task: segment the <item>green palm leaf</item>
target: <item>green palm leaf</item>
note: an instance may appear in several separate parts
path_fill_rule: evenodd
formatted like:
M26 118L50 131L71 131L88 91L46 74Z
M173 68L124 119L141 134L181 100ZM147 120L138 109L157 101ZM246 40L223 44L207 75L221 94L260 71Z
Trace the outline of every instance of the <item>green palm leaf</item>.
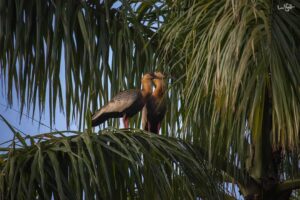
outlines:
M206 163L198 156L190 145L181 140L167 138L143 132L139 130L122 130L108 129L98 134L88 132L68 137L60 137L50 140L46 138L56 133L33 136L34 139L42 137L43 141L21 148L11 148L1 166L1 174L0 178L1 186L0 194L3 199L18 199L49 198L53 196L60 199L80 199L84 198L109 199L195 199L198 195L210 199L222 198L219 186L211 179L216 174L208 168Z
M45 110L45 106L49 106L50 121L55 121L55 112L59 107L66 115L67 126L73 119L77 119L82 127L84 117L89 110L94 111L101 105L121 90L140 86L141 73L154 70L154 62L153 58L155 43L151 41L154 31L153 27L159 19L161 6L156 6L154 1L141 4L125 1L121 3L117 1L51 1L29 0L8 1L2 0L0 6L0 75L4 82L2 87L7 90L7 98L10 106L13 102L12 94L15 90L23 113L25 105L29 106L33 116L37 109L42 114ZM140 13L137 19L135 13ZM157 16L150 14L156 12Z
M179 74L184 74L184 90L182 98L187 110L185 121L188 127L192 126L194 133L204 130L208 131L207 135L194 135L195 139L204 137L203 144L216 155L225 151L238 151L239 157L243 157L245 133L248 129L251 133L253 140L262 141L271 134L273 148L280 147L294 149L299 145L300 104L299 97L300 74L298 50L299 46L299 23L295 23L299 13L297 9L290 13L282 13L275 9L277 4L266 1L225 1L193 1L188 5L179 1L174 4L175 13L163 27L163 41L161 45L165 46L161 56L167 66L171 67L171 73L180 78ZM270 124L264 123L267 118L271 120ZM175 55L175 59L169 58L171 54ZM211 148L213 143L216 148Z

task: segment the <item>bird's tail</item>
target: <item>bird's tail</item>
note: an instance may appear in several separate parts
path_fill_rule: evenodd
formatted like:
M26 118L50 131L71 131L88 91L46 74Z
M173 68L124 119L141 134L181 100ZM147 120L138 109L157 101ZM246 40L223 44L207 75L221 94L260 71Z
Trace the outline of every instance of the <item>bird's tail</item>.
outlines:
M106 119L105 116L104 117L101 111L102 110L99 110L97 111L92 115L92 119L91 122L92 120L92 125L93 127L98 125L104 122L105 122Z

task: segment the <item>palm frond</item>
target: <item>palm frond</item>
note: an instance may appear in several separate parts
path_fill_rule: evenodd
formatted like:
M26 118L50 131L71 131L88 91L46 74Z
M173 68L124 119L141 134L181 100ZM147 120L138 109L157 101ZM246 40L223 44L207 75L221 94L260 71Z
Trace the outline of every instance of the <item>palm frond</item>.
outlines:
M186 125L193 133L193 141L198 141L209 149L212 155L224 154L226 151L235 161L236 157L234 152L238 153L239 158L243 158L250 142L256 140L258 144L264 145L264 141L268 141L271 133L271 143L274 148L281 147L294 150L299 148L299 126L300 122L299 79L299 41L299 24L295 21L299 13L299 4L295 1L290 2L297 7L289 13L278 11L276 2L266 1L252 1L248 0L236 1L223 0L221 1L187 1L190 3L175 0L173 15L162 28L163 40L161 44L163 50L160 56L166 65L176 77L184 76L183 84L185 88L182 97L187 112L184 120ZM247 139L246 134L251 135L251 140ZM266 123L267 118L271 123Z
M154 70L154 61L153 56L155 49L155 40L153 35L158 23L159 17L163 11L163 5L157 6L153 0L142 3L132 1L55 1L49 0L42 2L38 0L24 1L26 0L10 1L2 0L0 6L0 74L2 82L1 86L4 90L10 105L13 100L13 94L16 93L20 104L20 109L23 113L26 106L33 116L35 112L45 113L45 107L49 107L50 122L55 121L55 112L58 108L66 114L66 121L67 125L74 119L78 119L78 124L82 125L85 115L91 110L92 112L118 92L125 89L139 87L142 73Z
M212 178L216 175L214 171L209 169L206 162L199 157L190 145L181 140L163 137L136 130L127 130L107 129L98 134L87 132L65 137L53 137L55 133L32 136L32 140L42 139L42 141L18 148L10 148L1 164L1 174L0 179L1 185L0 194L3 199L23 199L44 198L48 199L52 197L62 199L138 199L194 199L199 196L208 199L222 199L221 186ZM50 141L47 137L51 137Z

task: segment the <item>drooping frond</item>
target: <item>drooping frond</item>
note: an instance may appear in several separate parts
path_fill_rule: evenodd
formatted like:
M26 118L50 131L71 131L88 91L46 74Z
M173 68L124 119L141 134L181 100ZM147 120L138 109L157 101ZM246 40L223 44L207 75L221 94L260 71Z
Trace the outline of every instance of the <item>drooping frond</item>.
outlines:
M7 154L1 155L4 159L1 164L0 175L0 194L2 199L27 199L44 198L48 199L52 196L61 199L174 199L194 199L198 197L205 197L205 199L224 199L220 192L220 184L214 181L215 172L210 170L207 165L190 145L181 140L162 137L137 130L120 130L108 129L98 134L73 132L74 136L63 137L52 133L30 137L31 144L21 143L22 148L11 147Z
M157 42L153 35L157 28L163 12L163 4L157 5L150 1L142 3L127 1L79 1L75 0L65 1L55 1L25 0L11 1L3 0L0 4L0 68L1 86L10 104L13 100L13 94L16 94L23 113L25 107L34 114L37 109L43 113L46 107L49 107L50 122L55 121L55 110L59 107L66 115L66 124L70 123L71 119L80 119L80 125L85 114L88 110L94 111L112 96L121 90L135 87L140 88L140 76L145 72L154 70L154 63L153 54Z
M161 57L174 75L178 77L184 73L184 99L187 112L185 121L189 123L187 127L193 126L193 133L203 130L207 130L207 134L193 135L195 141L199 140L212 152L223 155L224 151L235 152L239 150L243 154L244 144L251 142L247 136L251 135L252 139L263 143L271 136L273 147L284 147L288 149L295 149L299 148L300 100L300 76L299 51L300 25L296 19L299 19L299 3L295 1L289 1L295 8L287 12L278 9L277 5L281 2L273 1L258 1L244 0L239 1L224 0L220 1L175 1L173 16L163 27L163 40L161 44L163 51Z

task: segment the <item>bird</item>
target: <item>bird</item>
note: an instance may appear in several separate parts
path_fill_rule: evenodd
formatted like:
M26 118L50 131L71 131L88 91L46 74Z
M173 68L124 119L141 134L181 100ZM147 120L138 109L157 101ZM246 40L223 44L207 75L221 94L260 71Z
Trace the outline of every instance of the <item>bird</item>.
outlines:
M155 72L155 77L153 80L153 84L154 82L155 89L151 96L144 107L142 113L142 126L144 130L157 134L158 134L161 126L161 123L165 115L167 108L167 102L165 93L166 89L166 85L164 80L165 76L160 72Z
M152 92L152 80L155 76L154 73L145 73L141 81L142 89L132 89L120 92L116 95L105 105L95 112L92 116L92 127L99 125L103 123L107 120L111 118L118 118L123 117L124 128L129 128L129 119L141 110L151 96Z

